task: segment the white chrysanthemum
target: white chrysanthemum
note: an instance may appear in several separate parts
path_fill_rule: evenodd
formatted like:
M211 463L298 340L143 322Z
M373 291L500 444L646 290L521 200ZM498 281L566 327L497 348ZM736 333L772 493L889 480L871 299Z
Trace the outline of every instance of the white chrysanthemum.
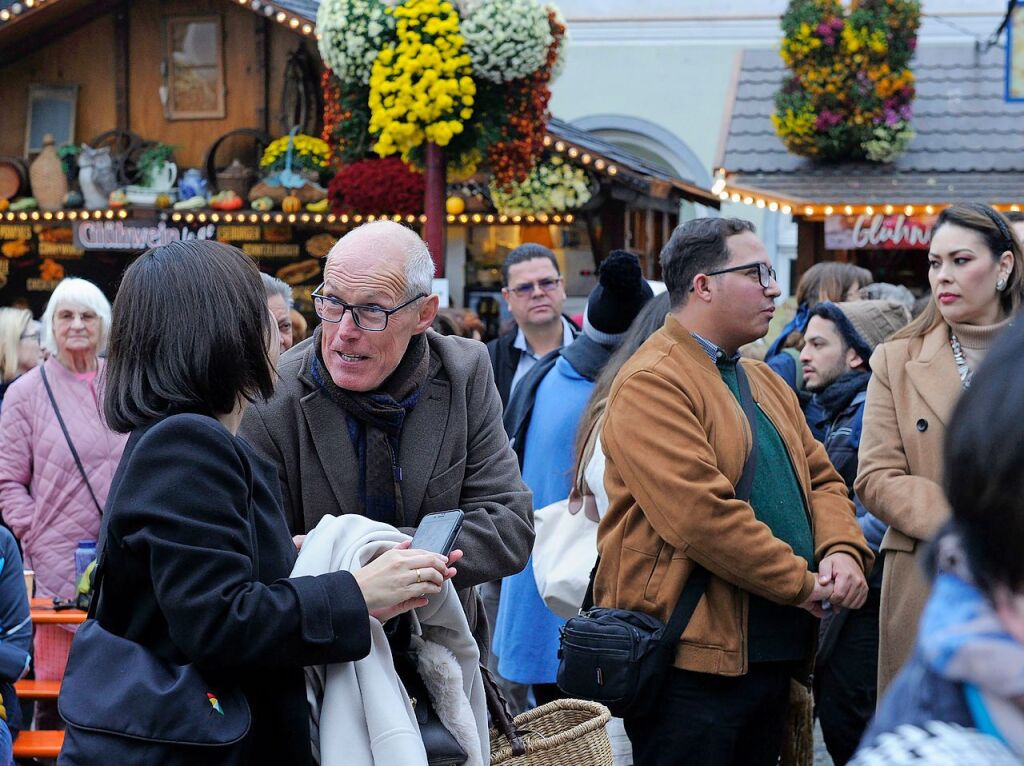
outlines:
M460 27L472 64L474 74L493 82L504 82L525 77L536 71L545 63L548 50L553 41L546 8L535 0L490 0L480 3L469 3Z
M322 60L342 81L359 83L364 85L369 82L373 62L395 26L394 17L385 12L385 3L380 0L322 0L318 10L317 19L318 45Z
M555 157L536 165L524 181L514 185L507 191L503 191L492 181L489 188L492 201L499 213L505 215L526 215L544 213L563 212L579 208L592 198L591 178L584 169L565 162L561 158Z

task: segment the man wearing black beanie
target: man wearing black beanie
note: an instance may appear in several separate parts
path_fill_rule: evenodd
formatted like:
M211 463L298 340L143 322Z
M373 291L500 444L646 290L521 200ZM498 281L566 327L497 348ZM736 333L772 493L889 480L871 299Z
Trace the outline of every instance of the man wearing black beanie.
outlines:
M614 251L599 265L598 284L589 295L582 334L569 346L538 361L512 394L505 422L521 465L525 481L533 492L535 510L568 496L574 451L573 443L578 424L599 373L645 303L654 295L650 285L644 280L637 257L625 251ZM565 622L546 607L538 594L531 561L521 573L504 579L493 644L501 676L514 682L532 685L537 705L562 696L555 685L559 631Z

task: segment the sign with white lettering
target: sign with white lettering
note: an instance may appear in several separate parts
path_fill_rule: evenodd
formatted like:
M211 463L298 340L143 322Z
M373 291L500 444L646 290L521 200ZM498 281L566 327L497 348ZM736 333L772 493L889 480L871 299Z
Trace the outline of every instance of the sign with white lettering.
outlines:
M212 224L203 225L193 230L190 226L168 226L166 222L119 221L84 221L77 224L74 234L74 245L86 251L129 251L136 252L178 241L215 239L216 226Z
M830 250L928 250L932 229L937 215L863 214L858 216L828 216L825 220L825 247Z

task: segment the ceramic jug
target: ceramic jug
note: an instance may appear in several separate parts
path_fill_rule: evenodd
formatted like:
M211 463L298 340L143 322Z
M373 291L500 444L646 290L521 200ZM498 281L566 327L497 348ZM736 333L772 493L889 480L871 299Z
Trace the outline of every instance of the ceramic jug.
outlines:
M180 199L187 199L198 196L206 196L207 192L207 182L200 170L193 168L188 168L179 183L179 195Z
M54 140L51 134L45 134L43 144L43 148L39 155L32 163L30 167L30 179L33 193L41 210L48 211L54 211L62 209L64 198L68 191L67 179L60 159L57 154Z
M150 174L149 182L149 188L158 191L168 191L173 188L175 180L177 179L177 167L175 163L170 161L166 161L161 165L153 169Z

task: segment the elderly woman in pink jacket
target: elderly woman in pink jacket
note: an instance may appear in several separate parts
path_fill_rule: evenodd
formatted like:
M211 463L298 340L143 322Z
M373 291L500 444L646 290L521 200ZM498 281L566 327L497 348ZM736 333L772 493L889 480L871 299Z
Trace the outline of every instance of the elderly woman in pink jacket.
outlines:
M35 569L37 596L69 598L75 595L75 550L80 540L97 540L102 508L127 437L108 430L102 415L98 378L105 362L98 357L105 347L111 319L111 306L100 290L87 280L69 278L62 281L52 294L41 322L43 347L52 355L44 364L21 376L7 391L0 417L0 514L22 544L26 568ZM62 678L73 634L61 626L37 626L35 658L36 678L54 680Z

